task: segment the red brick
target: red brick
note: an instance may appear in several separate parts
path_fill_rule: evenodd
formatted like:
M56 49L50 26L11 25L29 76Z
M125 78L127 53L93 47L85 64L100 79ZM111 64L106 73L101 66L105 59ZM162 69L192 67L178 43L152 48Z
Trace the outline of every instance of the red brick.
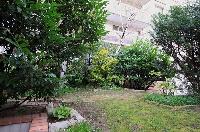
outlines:
M47 119L47 117L35 117L37 118L32 118L32 120L37 121L41 121L39 120L46 121Z
M32 120L29 132L48 132L48 127L47 114L46 113L42 113L40 114L35 114L32 116Z
M34 114L33 113L32 118L36 118L40 117L39 114Z
M45 113L41 113L41 114L25 115L21 116L13 117L4 118L0 119L0 126L3 125L15 124L22 123L31 122L31 124L29 132L48 132L48 125L47 114Z
M32 123L33 124L46 124L47 120L41 120L37 121L33 120Z
M31 115L25 115L20 117L22 118L20 119L22 123L29 122L33 121L32 120L32 119Z
M47 113L40 113L40 116L43 117L47 117Z
M42 113L38 114L33 114L32 117L34 118L43 117L47 117L47 114L45 113Z
M36 127L32 127L31 126L30 131L33 130L48 130L48 126L34 126Z
M29 130L29 132L48 132L48 129L44 130L40 130L38 129L36 130Z
M9 123L11 122L4 119L1 119L0 122L0 126L11 124Z
M31 118L27 119L29 118L25 119L26 118L22 119L19 115L18 117L14 117L2 118L0 121L0 125L5 125L16 124L21 123L24 122L22 123L29 122L31 121Z
M41 121L47 121L47 118L33 118L32 121L38 121L36 122Z
M31 127L37 127L48 126L48 123L34 123L36 124L31 124Z

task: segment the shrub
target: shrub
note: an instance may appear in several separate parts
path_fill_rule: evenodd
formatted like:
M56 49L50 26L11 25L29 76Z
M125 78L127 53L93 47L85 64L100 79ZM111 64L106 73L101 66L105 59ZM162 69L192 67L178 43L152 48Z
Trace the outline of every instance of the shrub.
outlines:
M121 79L120 77L115 75L114 72L114 68L118 61L117 59L111 56L110 57L109 50L105 48L101 48L94 56L92 60L92 64L90 72L91 76L91 80L96 84L96 83L102 86L107 85L112 85L112 83L117 82Z
M60 86L60 87L56 89L54 95L56 96L54 97L59 97L64 95L68 93L73 93L78 91L79 89L75 87L64 86Z
M147 41L144 41L140 40L133 44L133 45L123 48L121 52L119 53L118 57L118 61L119 61L116 67L116 71L124 76L125 80L125 85L126 85L128 81L129 88L142 89L147 89L149 85L150 85L155 81L164 79L166 77L170 77L174 76L174 74L172 66L172 61L170 61L170 57L163 52L161 51L151 43Z
M197 0L197 2L184 7L178 6L172 7L168 14L160 14L156 16L155 17L153 21L154 25L154 31L152 34L154 41L157 45L161 46L164 51L168 54L174 58L174 61L177 65L177 71L185 76L190 83L192 87L188 90L192 91L197 94L200 94L200 40L199 38L200 34L199 30L200 24L200 4L199 0Z
M85 64L85 60L82 58L77 58L73 60L72 60L70 64L67 65L67 69L65 75L66 73L65 77L64 77L67 82L68 85L72 87L74 87L82 85L83 83L87 83L83 81L86 80L87 80L87 74L88 70L87 67L88 69L86 62Z
M173 106L191 105L199 105L200 103L200 99L198 97L194 96L175 96L169 95L153 94L148 94L146 95L145 95L144 99L147 100L156 102L160 104L168 105Z
M71 111L72 110L64 105L60 105L60 106L55 108L53 111L53 117L58 118L60 121L60 119L64 119L70 117Z

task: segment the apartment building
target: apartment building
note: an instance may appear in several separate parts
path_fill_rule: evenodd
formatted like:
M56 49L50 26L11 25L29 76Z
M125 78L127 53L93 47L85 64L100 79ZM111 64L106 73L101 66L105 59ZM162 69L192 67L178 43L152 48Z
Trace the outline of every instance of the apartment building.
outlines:
M114 44L128 45L138 39L150 39L149 31L153 28L151 28L152 20L152 16L160 12L165 13L170 9L170 6L177 5L181 5L186 3L186 0L109 0L109 4L108 4L107 8L109 15L107 18L106 30L110 32L102 39L106 42Z

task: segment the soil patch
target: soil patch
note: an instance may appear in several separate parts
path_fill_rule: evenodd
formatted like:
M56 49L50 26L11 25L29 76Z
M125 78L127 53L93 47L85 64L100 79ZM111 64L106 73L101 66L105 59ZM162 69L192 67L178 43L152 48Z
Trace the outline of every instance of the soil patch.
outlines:
M88 121L92 124L94 128L98 128L102 130L104 132L109 132L109 129L106 122L106 116L104 112L96 103L92 102L71 102L73 103L68 103L69 106L75 109Z

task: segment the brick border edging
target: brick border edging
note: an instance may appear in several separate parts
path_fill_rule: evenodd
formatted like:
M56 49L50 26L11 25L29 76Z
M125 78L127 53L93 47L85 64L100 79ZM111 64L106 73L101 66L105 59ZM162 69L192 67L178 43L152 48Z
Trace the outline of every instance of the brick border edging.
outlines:
M32 121L30 127L29 132L48 132L48 120L47 113L41 113L39 114L33 114L32 117Z
M1 118L0 121L0 126L5 126L15 124L26 123L30 123L30 127L29 132L48 132L48 118L47 113L39 113L41 114L25 115L13 117Z
M28 123L32 121L32 116L30 115L23 115L21 116L10 117L2 118L0 120L0 126L12 125L13 124Z

